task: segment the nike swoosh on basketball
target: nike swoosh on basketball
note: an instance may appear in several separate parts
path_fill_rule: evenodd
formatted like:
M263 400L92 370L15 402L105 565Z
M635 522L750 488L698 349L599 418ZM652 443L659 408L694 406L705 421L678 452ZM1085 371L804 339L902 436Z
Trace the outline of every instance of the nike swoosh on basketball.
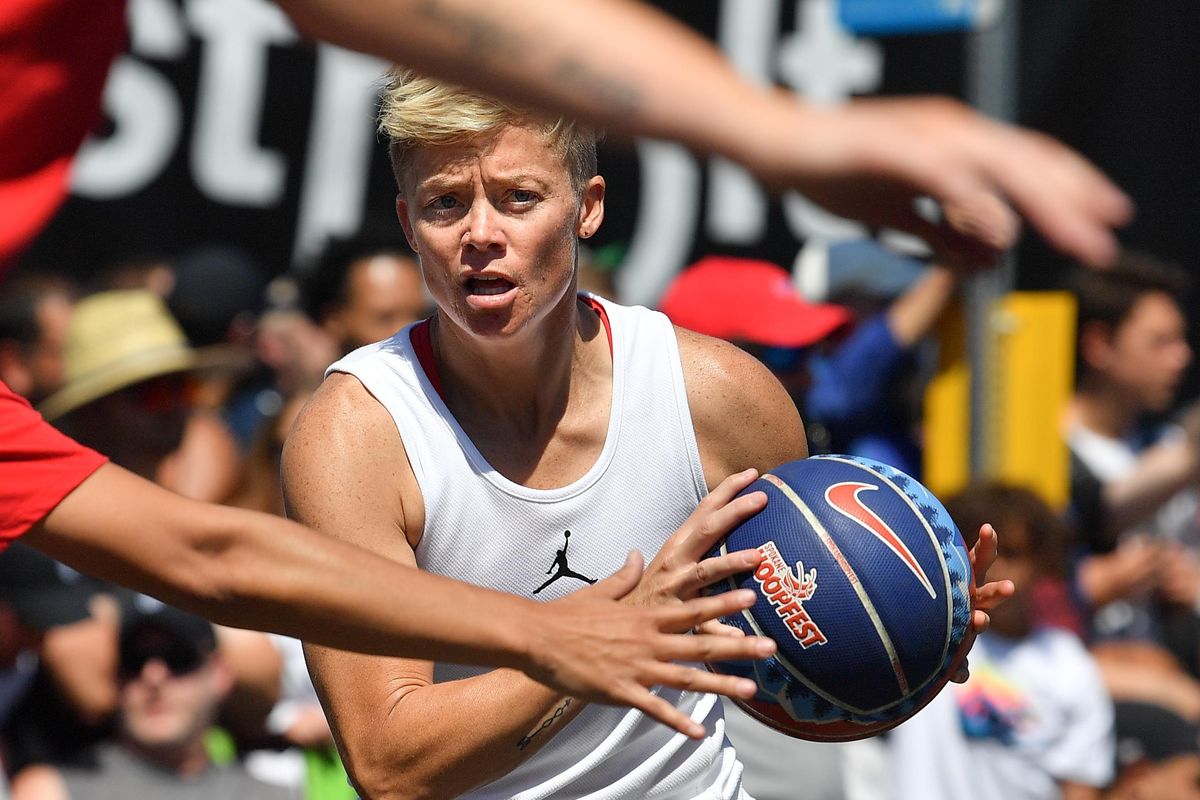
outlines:
M825 500L836 510L865 528L880 540L901 560L924 587L931 597L936 598L936 593L929 579L913 554L891 527L873 511L864 504L859 496L862 491L877 491L879 487L865 483L848 481L830 485L825 492Z

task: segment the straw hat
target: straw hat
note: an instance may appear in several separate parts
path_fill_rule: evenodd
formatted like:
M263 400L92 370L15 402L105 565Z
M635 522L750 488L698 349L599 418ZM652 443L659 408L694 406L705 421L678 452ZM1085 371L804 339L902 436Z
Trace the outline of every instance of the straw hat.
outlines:
M190 347L182 330L158 295L145 290L105 291L86 298L77 304L68 330L65 354L65 386L39 405L38 409L46 419L53 420L71 411L124 388L159 376L213 367L234 365L238 361L226 347L197 349Z

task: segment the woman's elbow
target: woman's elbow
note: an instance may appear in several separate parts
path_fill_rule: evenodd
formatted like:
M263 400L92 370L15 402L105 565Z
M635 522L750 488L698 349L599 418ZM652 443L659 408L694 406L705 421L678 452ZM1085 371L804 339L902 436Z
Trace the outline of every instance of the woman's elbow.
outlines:
M432 785L415 770L405 768L404 764L392 758L357 756L347 757L343 754L343 763L351 784L363 800L434 800L440 796Z

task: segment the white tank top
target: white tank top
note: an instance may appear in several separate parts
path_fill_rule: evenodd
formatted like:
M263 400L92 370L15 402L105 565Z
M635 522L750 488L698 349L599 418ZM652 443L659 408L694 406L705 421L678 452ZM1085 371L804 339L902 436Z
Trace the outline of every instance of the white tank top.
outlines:
M656 312L585 297L607 320L613 355L611 416L603 450L588 472L570 485L548 490L531 489L508 480L488 464L454 419L420 363L409 326L390 339L356 351L329 368L354 375L388 409L398 429L423 496L426 522L416 553L417 564L427 571L537 600L557 599L619 569L630 549L639 549L649 561L707 492L687 401L676 337L667 317ZM662 690L662 695L707 727L707 739L693 741L633 710L590 704L543 748L509 774L466 795L471 798L590 798L597 800L624 798L742 798L741 767L727 738L720 703L714 695ZM484 673L487 669L436 663L435 681L447 681Z

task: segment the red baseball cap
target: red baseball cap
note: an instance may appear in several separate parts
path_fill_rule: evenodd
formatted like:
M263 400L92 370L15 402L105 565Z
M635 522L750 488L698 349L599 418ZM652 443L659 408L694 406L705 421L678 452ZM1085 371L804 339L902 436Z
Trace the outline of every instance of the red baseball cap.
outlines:
M702 259L680 273L668 288L660 303L660 309L677 325L704 334L735 342L745 342L769 347L796 348L809 346L827 337L852 320L852 313L848 308L837 305L808 303L794 288L790 275L785 269L767 261L730 257L709 256Z

